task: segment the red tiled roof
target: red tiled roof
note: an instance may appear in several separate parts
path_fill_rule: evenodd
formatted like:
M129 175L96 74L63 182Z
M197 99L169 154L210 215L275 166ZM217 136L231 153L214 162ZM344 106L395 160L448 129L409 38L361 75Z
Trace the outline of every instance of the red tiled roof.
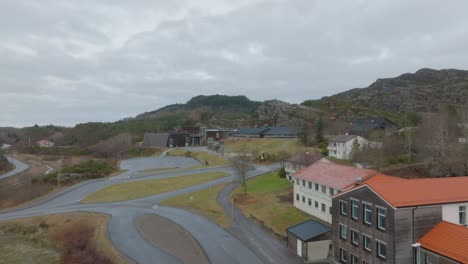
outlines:
M359 180L363 181L376 174L377 172L373 170L363 169L358 168L319 161L317 161L311 165L301 170L294 175L294 177L327 186L336 189L340 190L344 190L355 185Z
M381 196L388 202L395 207L403 207L421 205L425 205L451 203L468 201L468 177L429 178L419 179L405 179L383 175L377 175L364 183Z
M462 263L468 263L468 228L448 222L442 221L430 231L423 236L418 242L424 248L440 255L442 255Z

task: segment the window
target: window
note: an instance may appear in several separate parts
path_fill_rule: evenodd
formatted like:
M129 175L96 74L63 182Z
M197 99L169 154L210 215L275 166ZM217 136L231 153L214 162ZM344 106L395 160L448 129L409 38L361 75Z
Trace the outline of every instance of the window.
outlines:
M299 185L300 183L299 184L299 179L296 179L296 184Z
M333 188L329 188L329 193L332 197L334 194L334 189Z
M466 206L459 206L459 224L464 225L468 224L467 223L466 216Z
M358 213L359 215L359 205L358 201L354 200L351 201L352 207L352 218L356 220L360 219L359 218Z
M351 264L359 264L359 260L357 256L351 254Z
M343 239L347 239L347 226L340 224L340 237Z
M323 203L322 202L321 207L322 212L326 212L326 205Z
M372 242L371 237L368 236L363 234L362 237L363 235L363 249L366 251L370 252L372 251L371 244Z
M331 216L332 212L332 207L330 205L329 209L329 213Z
M372 212L371 205L369 204L364 203L363 205L364 209L364 223L371 225L369 224L371 224Z
M376 242L377 246L377 254L380 258L384 258L385 260L386 256L386 244L382 242L378 241Z
M318 208L319 205L317 201L314 202L315 208Z
M309 197L308 199L308 206L311 206L312 205L312 201Z
M312 183L310 182L308 182L308 188L311 189L312 189Z
M322 185L321 191L323 192L321 193L326 193L326 191L327 187Z
M383 230L387 229L386 228L386 210L383 208L377 208L377 216L378 214L377 221L377 225L378 229Z
M359 235L357 231L352 229L351 230L351 243L357 246L358 244L359 246Z
M302 203L305 203L305 198L306 197L302 196Z
M300 198L299 194L296 194L296 200L299 201L300 199Z
M319 191L319 185L317 184L315 184L315 190L318 191Z
M342 200L339 201L340 207L340 214L343 215L347 215L347 202Z
M424 253L424 264L434 264L436 263L436 259L435 256L431 255L428 253Z
M362 264L370 264L370 263L364 260L363 260Z
M340 259L341 263L347 263L348 259L348 252L345 250L341 248L340 249Z
M306 184L305 185L305 180L302 180L302 185L305 186Z

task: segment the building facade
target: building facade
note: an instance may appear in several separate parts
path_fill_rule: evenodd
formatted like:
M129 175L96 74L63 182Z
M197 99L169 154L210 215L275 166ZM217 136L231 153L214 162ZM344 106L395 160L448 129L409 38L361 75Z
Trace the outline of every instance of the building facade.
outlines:
M351 154L355 140L356 140L359 145L359 148L361 148L369 143L366 139L360 136L354 135L340 135L330 140L330 142L328 148L329 156L337 158L346 160L351 158Z
M283 165L285 169L286 174L286 178L290 181L294 180L293 179L293 175L298 172L298 171L303 169L315 162L320 160L324 158L323 157L320 153L314 153L312 154L308 152L301 152L291 157L283 162Z

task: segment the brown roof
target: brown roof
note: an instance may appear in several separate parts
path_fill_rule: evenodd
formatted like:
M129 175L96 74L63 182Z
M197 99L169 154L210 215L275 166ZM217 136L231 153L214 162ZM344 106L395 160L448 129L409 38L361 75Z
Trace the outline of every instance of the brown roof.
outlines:
M468 177L427 178L421 179L405 179L383 175L378 175L367 181L364 183L381 196L388 202L395 207L404 207L422 205L440 204L462 202L468 201Z
M286 160L288 162L294 163L307 166L311 164L316 161L320 160L323 156L319 153L317 152L315 153L303 152L295 155Z
M294 177L302 179L330 187L340 190L344 190L354 186L354 185L360 181L363 181L378 173L376 171L372 170L356 168L357 167L346 166L337 164L318 161L296 173Z
M356 137L358 136L355 135L339 135L335 137L330 141L335 142L346 142L355 138Z
M448 222L442 221L430 231L421 238L418 242L424 248L438 254L463 263L468 263L468 228Z

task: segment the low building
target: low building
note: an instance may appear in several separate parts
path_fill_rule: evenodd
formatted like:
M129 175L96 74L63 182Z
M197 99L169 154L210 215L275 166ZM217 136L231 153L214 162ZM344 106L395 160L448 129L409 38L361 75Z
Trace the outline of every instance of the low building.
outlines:
M233 129L219 128L204 128L203 131L203 140L209 143L211 142L218 141L219 141L229 136L233 131Z
M309 220L290 227L286 231L288 248L295 254L302 258L306 262L312 262L323 261L328 258L331 244L331 228L314 220Z
M336 263L385 263L389 264L410 263L467 263L468 247L466 243L461 244L457 241L466 241L464 237L456 235L457 230L466 229L466 210L468 206L468 177L431 178L427 179L403 179L380 174L373 177L356 187L333 196L332 216L332 229L333 257Z
M351 153L352 153L353 145L356 140L359 145L359 149L370 143L366 139L360 136L354 135L350 135L346 134L344 135L339 135L330 140L328 147L329 156L334 157L340 159L350 159Z
M368 118L358 118L352 123L350 133L356 135L364 137L375 136L381 136L383 135L388 136L393 134L398 131L399 126L394 122L386 118L382 117L372 117Z
M317 218L329 223L332 223L332 201L331 197L336 194L351 188L378 173L373 170L363 169L326 162L318 161L294 174L294 206L299 209Z
M41 148L49 148L54 147L55 144L52 141L43 139L44 140L40 140L35 143Z
M169 133L145 133L142 145L142 147L149 148L164 148L169 146Z
M293 175L298 172L298 171L307 167L313 163L322 159L323 157L320 153L316 152L316 153L311 154L308 152L300 152L302 153L297 153L297 154L284 161L283 165L285 169L286 173L286 178L291 181L293 180Z
M233 136L236 137L259 138L297 138L298 133L297 129L290 127L259 127L255 128L240 128L233 132Z

